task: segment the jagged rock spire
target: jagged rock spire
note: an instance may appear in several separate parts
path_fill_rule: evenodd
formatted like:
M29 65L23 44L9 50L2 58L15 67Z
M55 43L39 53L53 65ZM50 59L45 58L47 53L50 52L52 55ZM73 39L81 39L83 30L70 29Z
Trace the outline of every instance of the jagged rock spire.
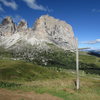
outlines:
M15 25L11 17L7 17L3 20L1 25L0 26L0 35L2 36L4 36L8 39L6 44L6 42L3 43L10 46L14 44L20 40L25 41L32 45L40 44L43 45L43 43L51 43L57 46L66 50L70 50L74 48L75 48L74 41L74 34L72 28L69 24L64 21L62 21L53 17L52 17L48 15L44 15L37 19L37 20L35 24L35 27L33 28L28 28L27 22L25 20L21 20L18 25L18 26ZM7 37L9 36L10 38ZM12 41L11 39L12 37ZM9 41L11 42L8 42Z
M5 36L12 36L10 35L14 34L15 30L16 30L16 26L11 17L8 17L4 18L0 26L0 35Z
M3 25L12 24L13 22L12 18L8 16L7 17L3 19L2 24Z
M23 18L18 24L17 30L19 31L22 30L26 30L28 27L27 23Z

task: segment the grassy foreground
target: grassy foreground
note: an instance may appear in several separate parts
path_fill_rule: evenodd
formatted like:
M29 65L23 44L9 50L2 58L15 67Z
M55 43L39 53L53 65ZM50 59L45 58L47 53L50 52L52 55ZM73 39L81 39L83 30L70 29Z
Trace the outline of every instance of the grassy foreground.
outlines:
M67 70L55 68L51 67L53 68L42 67L31 63L28 63L24 61L5 60L4 60L0 60L0 88L4 88L12 90L17 90L30 91L34 91L38 93L49 93L49 94L63 98L65 100L99 100L100 98L100 76L88 74L83 73L85 72L80 72L80 89L78 92L75 88L75 84L76 76L75 72L71 70Z

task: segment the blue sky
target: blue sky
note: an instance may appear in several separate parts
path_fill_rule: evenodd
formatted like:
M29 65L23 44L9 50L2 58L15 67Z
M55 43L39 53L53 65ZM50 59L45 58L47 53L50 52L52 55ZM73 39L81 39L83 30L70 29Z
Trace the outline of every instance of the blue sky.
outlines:
M1 21L3 17L8 16L12 16L14 20L16 23L22 19L22 18L26 20L28 23L30 28L31 27L32 27L36 19L42 15L47 14L56 18L63 20L72 25L74 32L75 36L78 37L79 43L79 47L89 47L96 48L100 49L100 0L0 0L0 19Z

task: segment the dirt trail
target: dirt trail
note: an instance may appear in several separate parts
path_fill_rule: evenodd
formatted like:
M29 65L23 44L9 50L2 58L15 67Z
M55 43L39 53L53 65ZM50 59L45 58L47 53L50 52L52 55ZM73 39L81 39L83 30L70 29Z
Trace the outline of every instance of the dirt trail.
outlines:
M34 92L30 92L16 91L12 91L4 89L0 89L0 100L64 100L57 97L47 94L38 94Z

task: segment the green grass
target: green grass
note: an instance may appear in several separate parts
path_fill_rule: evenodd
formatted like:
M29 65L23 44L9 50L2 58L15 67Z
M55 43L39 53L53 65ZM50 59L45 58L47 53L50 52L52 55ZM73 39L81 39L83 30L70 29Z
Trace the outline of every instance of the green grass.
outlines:
M87 74L82 72L80 72L80 89L78 92L75 88L77 87L75 86L76 74L72 72L75 72L71 70L69 70L56 68L54 67L49 67L51 68L41 66L27 62L23 61L11 60L0 60L0 88L4 88L12 90L17 90L30 91L34 91L38 93L49 93L49 94L63 98L65 100L99 100L100 96L100 76L98 75Z
M86 77L82 77L80 78L81 82L80 80L81 84L80 89L79 91L75 90L75 86L73 80L75 80L75 79L74 75L72 78L68 79L67 78L63 80L64 79L60 80L51 81L53 82L49 84L51 86L49 87L45 85L43 88L43 86L38 88L38 87L34 89L36 92L40 93L44 93L46 92L59 97L64 98L64 100L68 100L66 99L71 100L94 100L95 97L97 100L99 100L100 96L100 79L99 81L97 80L92 79L87 76ZM55 84L57 85L54 85Z
M13 56L10 52L1 50L0 53L0 57L4 58L5 59L0 59L0 88L4 88L14 90L33 91L37 92L38 93L48 93L62 98L65 100L100 100L100 70L94 70L100 68L100 58L92 55L90 55L84 52L80 52L80 57L79 55L80 61L80 69L82 68L86 71L80 71L80 90L77 91L75 88L76 88L75 83L76 77L75 70L74 71L71 69L75 69L75 58L75 54L67 51L68 52L64 52L63 50L55 48L52 49L56 49L56 51L54 50L52 51L51 49L50 53L49 53L45 51L39 53L39 55L37 55L37 59L35 59L31 62L26 61L22 60L11 60L10 58L14 57ZM48 59L48 65L44 66L42 59L43 57L47 59ZM50 43L49 45L53 47L52 43L51 45ZM91 71L91 68L95 68L93 69ZM92 71L92 74L88 74L91 73ZM98 74L99 74L99 75L95 75Z
M0 59L5 58L11 58L12 56L11 52L9 52L9 51L4 49L4 48L0 46Z
M80 52L79 57L80 57L80 61L85 63L92 64L90 63L97 65L100 69L100 57L99 57L92 55L89 54L85 52Z
M89 54L85 52L80 52L79 57L79 61L80 65L79 63L80 66L79 66L81 70L83 70L87 73L95 74L99 74L100 76L100 57L99 57L92 55Z
M92 100L99 100L100 96L100 80L97 80L93 79L92 74L91 77L87 75L86 76L82 76L80 79L80 90L77 91L75 86L74 81L76 79L74 74L72 77L66 76L66 78L62 79L54 79L42 80L38 80L30 82L18 82L12 81L14 82L7 82L5 81L1 84L4 84L3 87L1 87L1 85L0 84L0 88L8 88L6 89L15 90L22 90L27 92L32 91L36 91L34 92L42 94L44 93L48 93L55 96L62 98L65 100ZM8 85L5 85L6 84Z
M5 81L0 81L0 88L14 88L19 87L23 84L18 84L13 82L9 83L11 82L5 82L7 81L3 82Z
M12 60L0 60L0 80L14 80L27 81L31 81L39 79L41 80L44 79L42 80L47 79L49 79L62 78L66 76L67 74L63 72L64 71L58 73L59 69L54 68L50 68L44 67L34 64L23 61L19 60L21 61L14 60L16 61Z
M37 50L39 49L35 46L33 46L33 47L29 45L24 47L24 45L20 51L16 50L18 49L14 50L8 50L10 51L3 49L5 48L0 48L0 55L1 59L14 59L12 58L16 59L17 58L22 59L28 62L32 62L33 63L41 66L52 67L60 68L65 69L75 69L76 63L76 57L75 53L73 53L69 51L65 51L62 49L52 44L46 44L50 47L49 50ZM100 57L97 57L93 55L91 55L85 52L79 52L79 61L80 69L85 71L86 73L99 74L100 76Z

